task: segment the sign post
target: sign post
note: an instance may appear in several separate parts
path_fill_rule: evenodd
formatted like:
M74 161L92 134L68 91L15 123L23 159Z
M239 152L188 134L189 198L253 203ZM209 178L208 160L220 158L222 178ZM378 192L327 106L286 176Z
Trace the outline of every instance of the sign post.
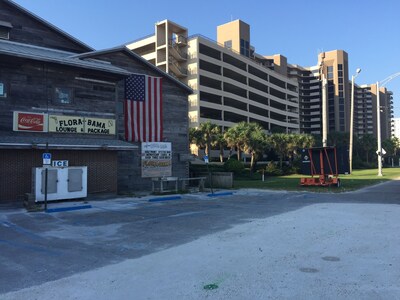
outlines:
M44 196L45 208L45 212L47 209L47 197L48 173L48 168L51 164L51 153L48 153L48 143L46 143L46 152L42 154L43 163L43 167L45 168L45 192Z
M212 178L212 173L210 172L209 165L209 159L207 155L206 155L203 157L205 162L207 166L208 174L209 172L210 182L210 186L212 194L213 194Z

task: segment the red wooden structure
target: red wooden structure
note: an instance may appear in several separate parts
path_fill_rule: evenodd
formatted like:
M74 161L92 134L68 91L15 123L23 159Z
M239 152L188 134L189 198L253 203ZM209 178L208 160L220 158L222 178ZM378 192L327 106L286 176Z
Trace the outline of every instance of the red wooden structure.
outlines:
M300 185L305 186L340 186L340 180L338 177L338 167L336 149L335 147L321 147L317 148L312 148L306 149L307 153L303 157L303 163L310 163L310 173L312 177L304 177L300 179Z

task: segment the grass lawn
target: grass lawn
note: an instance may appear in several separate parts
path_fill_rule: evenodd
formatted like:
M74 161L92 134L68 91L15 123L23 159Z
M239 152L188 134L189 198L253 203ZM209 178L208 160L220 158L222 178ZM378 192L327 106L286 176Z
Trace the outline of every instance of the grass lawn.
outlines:
M253 179L234 179L234 188L249 188L266 189L281 190L298 191L327 192L342 192L360 189L360 188L395 179L400 177L400 168L384 168L382 171L383 177L377 177L378 169L358 170L353 170L353 174L349 175L340 175L341 185L339 188L335 187L301 186L299 185L301 177L308 177L303 175L273 176L266 176L263 183L259 174L255 175Z

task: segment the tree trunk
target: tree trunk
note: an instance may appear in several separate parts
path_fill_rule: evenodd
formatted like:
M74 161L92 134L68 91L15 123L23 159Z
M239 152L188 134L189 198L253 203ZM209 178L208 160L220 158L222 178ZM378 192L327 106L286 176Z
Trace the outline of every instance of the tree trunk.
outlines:
M251 153L251 157L250 170L251 174L255 173L254 172L255 166L255 153Z
M220 158L220 162L223 163L224 161L224 149L222 145L220 148L220 155L219 153Z
M237 157L238 161L241 161L241 151L239 147L237 147Z

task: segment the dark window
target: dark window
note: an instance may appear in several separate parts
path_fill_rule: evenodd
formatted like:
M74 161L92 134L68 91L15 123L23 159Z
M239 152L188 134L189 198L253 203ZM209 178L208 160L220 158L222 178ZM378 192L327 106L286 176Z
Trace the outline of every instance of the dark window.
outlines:
M245 98L247 98L247 90L241 88L236 85L233 85L229 83L225 82L223 84L223 91L234 94L234 95L239 96Z
M268 86L252 79L249 79L249 86L256 89L266 93L268 92Z
M200 117L202 118L218 120L222 120L221 115L222 112L219 110L214 109L201 106L200 107Z
M269 117L269 111L256 106L250 105L249 108L249 112L265 117Z
M237 81L243 84L247 85L247 81L246 77L238 73L226 68L224 68L223 71L223 76Z
M343 65L342 64L338 64L338 70L343 70Z
M258 77L264 80L268 81L268 74L253 67L249 65L249 73Z
M338 81L339 83L343 83L343 78L339 78Z
M250 55L250 49L249 42L243 39L240 39L240 54L245 55L243 56L249 57Z
M270 82L273 84L278 86L282 88L286 88L286 86L285 82L282 81L272 76L270 76Z
M200 100L203 101L218 104L222 104L221 97L221 96L216 95L209 93L204 92L200 92Z
M333 77L333 66L328 66L327 69L327 73L328 73L327 75L328 79L333 79L334 75Z
M224 121L226 121L236 123L243 122L247 122L247 117L243 115L240 115L232 112L226 111L224 113Z
M230 55L224 53L223 56L223 61L229 64L230 64L235 67L241 69L245 71L247 71L246 65L247 64L237 59Z
M199 51L200 53L216 59L219 60L221 59L219 51L207 46L203 44L200 44L199 47Z
M72 88L60 87L56 87L55 90L55 103L64 104L68 104L72 103L73 99L73 93Z
M281 99L286 100L286 94L277 90L276 90L272 88L270 88L270 94L276 97Z
M200 69L213 73L220 75L221 75L221 67L212 63L205 61L200 59Z
M221 81L216 80L205 76L200 76L200 85L212 88L219 90L221 89Z
M227 97L224 97L224 106L227 106L239 109L245 111L247 111L247 104L243 102Z
M249 99L253 101L257 102L261 104L268 105L268 98L262 96L252 92L249 92Z

